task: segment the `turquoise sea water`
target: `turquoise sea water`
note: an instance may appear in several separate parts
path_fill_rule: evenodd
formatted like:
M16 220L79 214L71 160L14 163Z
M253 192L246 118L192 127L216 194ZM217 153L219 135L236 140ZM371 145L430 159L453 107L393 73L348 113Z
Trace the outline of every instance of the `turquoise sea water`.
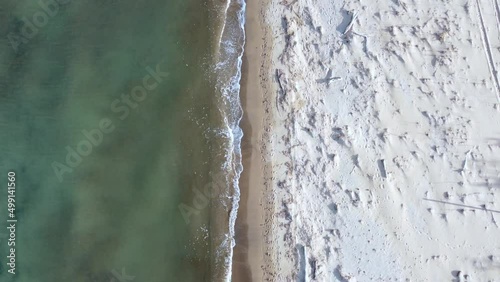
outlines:
M239 147L241 133L238 124L241 114L238 97L241 56L243 43L242 18L244 5L237 1L163 0L135 1L116 0L50 1L5 0L0 5L0 176L5 184L0 193L0 281L83 281L224 281L229 274L233 243L233 227L239 192L236 185L241 170ZM8 171L15 172L15 213L15 270L8 264L11 256L8 225Z

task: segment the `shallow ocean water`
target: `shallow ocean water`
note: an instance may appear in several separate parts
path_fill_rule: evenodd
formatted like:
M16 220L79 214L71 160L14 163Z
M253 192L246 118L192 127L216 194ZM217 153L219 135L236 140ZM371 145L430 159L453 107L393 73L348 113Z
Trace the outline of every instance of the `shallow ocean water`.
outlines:
M225 278L232 245L228 242L229 214L236 198L232 190L239 173L238 139L236 126L241 112L227 113L235 105L223 98L224 79L239 83L236 60L229 69L230 74L218 75L216 66L219 50L222 3L195 0L87 1L42 1L43 5L35 1L4 1L0 6L0 127L1 153L0 172L7 182L7 171L15 171L16 177L16 274L12 276L6 263L9 252L5 228L0 229L0 281L110 281L126 277L130 281L208 281ZM7 189L1 189L0 222L7 220ZM235 45L242 45L241 35Z

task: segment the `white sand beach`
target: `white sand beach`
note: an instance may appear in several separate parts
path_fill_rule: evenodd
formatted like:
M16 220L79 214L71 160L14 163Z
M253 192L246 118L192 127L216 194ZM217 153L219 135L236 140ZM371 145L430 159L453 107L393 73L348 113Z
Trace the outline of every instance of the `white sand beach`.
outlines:
M247 45L254 46L247 60L248 78L244 83L258 89L246 94L253 102L246 104L246 111L259 112L250 119L253 159L259 156L260 175L254 171L248 186L247 211L254 217L246 223L252 281L500 281L500 108L500 86L497 72L500 67L500 4L497 0L449 1L369 0L355 1L297 0L270 1L248 3L247 17L260 19L247 22ZM251 213L257 206L261 212Z

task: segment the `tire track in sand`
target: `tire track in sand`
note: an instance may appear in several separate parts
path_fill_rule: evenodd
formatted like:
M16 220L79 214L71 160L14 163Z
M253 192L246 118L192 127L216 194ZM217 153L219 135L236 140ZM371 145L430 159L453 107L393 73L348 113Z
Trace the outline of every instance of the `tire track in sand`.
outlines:
M498 2L498 0L493 0L495 7L495 14L497 21L497 27L499 27L500 29L500 6Z
M497 101L500 102L500 84L497 75L497 71L494 63L493 56L491 51L491 47L487 32L485 26L482 12L479 0L476 0L477 7L478 11L478 15L480 22L481 26L480 26L483 45L483 48L485 51L489 67L490 73L493 79L495 86ZM497 2L496 0L494 1Z

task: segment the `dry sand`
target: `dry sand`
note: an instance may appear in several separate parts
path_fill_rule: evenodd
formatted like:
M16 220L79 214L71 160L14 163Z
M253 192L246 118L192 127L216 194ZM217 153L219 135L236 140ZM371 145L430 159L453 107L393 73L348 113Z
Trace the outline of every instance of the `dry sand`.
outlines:
M270 1L269 5L248 2L247 69L245 77L245 108L247 112L245 164L246 178L242 182L242 191L246 190L243 224L247 229L247 258L244 263L247 275L241 281L500 281L500 98L500 87L496 71L500 66L500 6L497 0L451 1L364 0L360 1L292 0ZM261 24L254 20L263 12Z

